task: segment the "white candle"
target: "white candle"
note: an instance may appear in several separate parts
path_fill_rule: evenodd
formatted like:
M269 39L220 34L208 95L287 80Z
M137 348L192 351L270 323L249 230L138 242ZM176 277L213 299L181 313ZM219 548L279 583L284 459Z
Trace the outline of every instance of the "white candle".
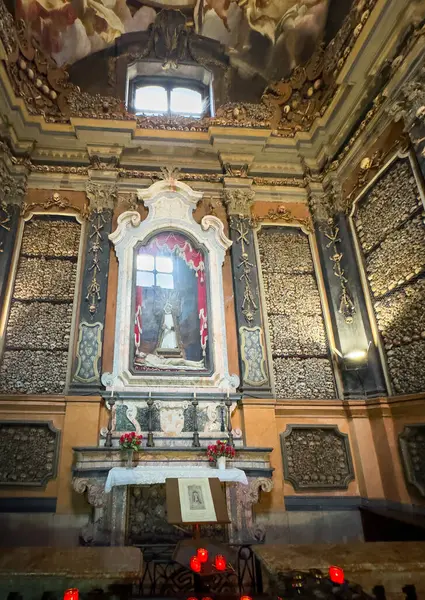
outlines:
M194 397L193 395L195 401L196 399L196 391L194 391Z
M229 390L227 390L227 400L229 400Z
M114 394L114 386L112 386L111 395L111 400L113 398Z

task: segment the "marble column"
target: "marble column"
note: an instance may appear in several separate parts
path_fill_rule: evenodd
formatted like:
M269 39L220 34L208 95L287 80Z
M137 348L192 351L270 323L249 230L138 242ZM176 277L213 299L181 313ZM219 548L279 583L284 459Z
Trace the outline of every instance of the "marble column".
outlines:
M388 394L378 349L373 342L373 335L363 290L355 251L347 217L343 209L341 200L342 190L335 176L324 182L324 186L320 183L309 183L308 187L310 206L314 217L316 238L330 312L336 347L343 357L336 357L340 369L344 398L377 397ZM367 350L367 359L356 367L342 358L349 353L358 350Z
M241 379L241 391L257 397L268 397L271 393L270 372L268 363L259 289L259 281L257 259L255 249L251 215L251 210L254 200L254 193L252 189L252 180L245 178L225 177L224 188L224 196L229 218L230 237L233 243L231 250L231 255L235 300L235 307L238 332L238 342Z
M78 333L78 338L73 368L73 375L70 388L73 393L90 394L97 394L101 387L101 373L102 351L106 310L106 300L110 250L108 235L111 233L113 210L117 195L117 190L115 180L95 180L89 179L86 186L86 194L89 201L89 214L85 245L84 268L81 285L81 297L79 310Z
M0 310L4 303L7 286L14 250L20 215L20 209L26 192L27 176L25 170L15 170L9 159L8 153L4 152L0 150Z

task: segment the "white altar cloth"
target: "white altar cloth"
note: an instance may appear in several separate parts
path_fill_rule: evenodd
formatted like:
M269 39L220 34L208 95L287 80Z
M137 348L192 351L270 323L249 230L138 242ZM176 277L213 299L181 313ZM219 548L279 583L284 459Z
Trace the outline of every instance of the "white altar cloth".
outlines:
M105 486L105 492L109 493L114 486L137 485L164 484L167 478L217 478L222 482L234 482L248 485L248 481L244 471L237 468L232 468L220 469L209 467L187 466L189 467L177 466L162 467L160 466L139 466L132 468L114 467L109 471Z

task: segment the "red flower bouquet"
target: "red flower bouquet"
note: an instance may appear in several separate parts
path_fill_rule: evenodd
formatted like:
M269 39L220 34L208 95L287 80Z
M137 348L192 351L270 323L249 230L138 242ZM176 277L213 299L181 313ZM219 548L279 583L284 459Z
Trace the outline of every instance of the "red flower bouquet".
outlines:
M119 442L120 448L124 450L128 450L139 451L141 446L141 442L144 437L133 432L130 433L126 433L121 436Z
M215 462L218 458L223 457L231 459L235 458L235 448L229 444L225 441L220 440L213 444L208 446L207 452L208 460L211 462Z

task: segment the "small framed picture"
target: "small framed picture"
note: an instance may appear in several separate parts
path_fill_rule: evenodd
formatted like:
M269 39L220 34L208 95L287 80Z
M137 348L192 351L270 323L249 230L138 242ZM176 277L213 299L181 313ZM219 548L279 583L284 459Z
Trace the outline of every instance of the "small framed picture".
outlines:
M180 504L181 514L183 522L189 523L192 522L196 523L205 522L216 522L217 518L209 480L208 478L192 479L179 479L178 481Z

